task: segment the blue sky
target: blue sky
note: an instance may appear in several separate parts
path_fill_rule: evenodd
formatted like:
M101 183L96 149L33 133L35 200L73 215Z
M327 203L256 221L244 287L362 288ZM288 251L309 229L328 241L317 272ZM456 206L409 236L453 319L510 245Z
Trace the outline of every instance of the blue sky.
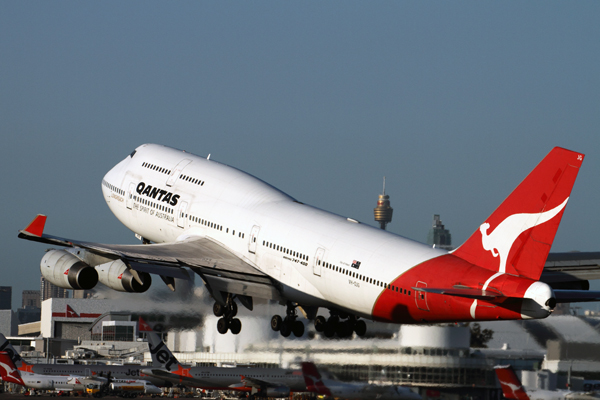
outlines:
M3 257L1 285L13 285L13 308L20 306L21 290L39 288L39 262L47 246L19 240L15 235L38 213L48 214L47 233L99 242L136 243L134 236L111 215L101 196L101 179L107 171L139 144L150 142L165 144L219 160L256 175L304 202L374 225L372 213L385 174L395 214L388 230L424 242L434 213L439 213L457 246L471 234L554 145L587 154L552 250L599 250L597 205L600 194L600 3L588 1L573 3L548 1L518 2L226 2L39 2L5 1L0 2L0 131L4 140L0 148L1 184L4 201L0 230Z

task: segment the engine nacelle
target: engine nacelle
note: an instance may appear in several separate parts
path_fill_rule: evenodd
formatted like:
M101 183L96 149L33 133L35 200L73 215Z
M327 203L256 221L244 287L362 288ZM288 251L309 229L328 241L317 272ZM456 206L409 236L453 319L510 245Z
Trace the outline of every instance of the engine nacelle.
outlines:
M117 291L140 293L147 291L151 285L152 280L150 274L143 272L137 272L143 283L142 285L137 281L125 263L120 260L117 260L99 265L95 267L98 274L98 280L103 284Z
M275 387L267 387L264 391L263 393L261 390L261 394L266 396L267 397L278 397L276 398L285 397L289 397L290 395L290 388L286 386L277 386Z
M50 282L60 287L68 289L84 290L91 289L97 284L99 278L96 270L69 252L64 250L50 250L44 256L41 261L40 266L41 273L44 278Z

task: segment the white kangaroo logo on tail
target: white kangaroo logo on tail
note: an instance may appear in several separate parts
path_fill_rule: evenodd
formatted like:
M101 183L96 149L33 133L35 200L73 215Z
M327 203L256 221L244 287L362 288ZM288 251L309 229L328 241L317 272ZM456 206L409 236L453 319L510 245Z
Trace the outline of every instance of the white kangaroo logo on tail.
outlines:
M548 211L537 213L524 213L511 215L504 220L488 235L487 232L490 226L488 222L484 223L480 226L480 231L482 235L482 244L484 249L491 252L494 257L500 256L500 261L499 272L505 273L506 269L506 264L508 255L516 239L524 232L534 227L542 224L554 218L566 205L569 199L568 196L562 204Z

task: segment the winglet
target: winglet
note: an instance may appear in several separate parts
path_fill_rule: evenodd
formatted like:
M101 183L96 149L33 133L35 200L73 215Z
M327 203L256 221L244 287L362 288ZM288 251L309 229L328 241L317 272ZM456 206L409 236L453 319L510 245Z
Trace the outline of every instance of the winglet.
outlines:
M47 217L46 215L38 214L30 224L26 227L24 231L30 234L40 237L42 236Z

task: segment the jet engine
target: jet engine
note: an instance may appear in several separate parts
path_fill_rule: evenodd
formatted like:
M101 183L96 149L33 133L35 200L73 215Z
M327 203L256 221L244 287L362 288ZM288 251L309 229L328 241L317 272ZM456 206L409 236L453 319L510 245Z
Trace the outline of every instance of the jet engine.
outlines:
M85 290L93 288L97 283L99 279L96 270L68 251L62 250L50 250L44 256L41 261L40 266L41 273L44 278L50 282L60 287L68 289Z
M98 274L98 280L103 284L115 290L123 292L128 292L141 293L147 291L151 285L151 277L148 273L131 270L122 260L116 260L99 265L95 267ZM136 279L135 275L137 275L142 283L141 283Z
M286 398L290 396L290 388L286 386L271 386L273 387L268 387L261 393L267 397Z

